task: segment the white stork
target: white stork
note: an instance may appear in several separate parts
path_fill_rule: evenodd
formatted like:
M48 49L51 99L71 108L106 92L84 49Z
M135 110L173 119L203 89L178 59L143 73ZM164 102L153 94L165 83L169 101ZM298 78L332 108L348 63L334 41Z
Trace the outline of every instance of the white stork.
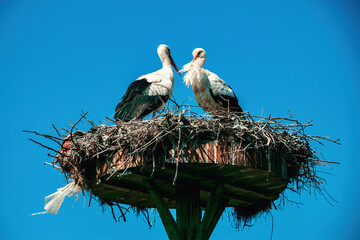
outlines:
M115 107L115 120L119 119L123 121L129 121L133 119L140 119L153 112L161 108L170 97L171 97L174 85L174 74L171 66L172 64L181 77L178 69L173 60L170 54L170 48L166 45L162 44L157 48L157 52L163 65L161 69L152 73L147 74L140 77L129 85L120 103Z
M238 105L238 100L234 92L229 85L215 74L206 69L202 68L206 60L206 53L204 49L200 48L195 48L192 53L193 55L193 59L190 63L186 64L180 72L187 72L184 78L184 82L189 88L190 84L195 97L196 102L201 106L204 111L214 115L221 111L235 112L240 114L243 112L242 108Z

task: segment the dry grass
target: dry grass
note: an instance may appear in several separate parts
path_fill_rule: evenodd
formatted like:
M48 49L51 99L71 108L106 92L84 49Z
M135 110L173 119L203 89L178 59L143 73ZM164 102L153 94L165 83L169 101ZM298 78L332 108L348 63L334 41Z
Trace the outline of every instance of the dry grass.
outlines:
M272 149L280 153L287 166L287 177L292 184L290 190L298 192L303 189L310 191L313 187L320 192L325 192L324 179L319 176L317 170L317 166L326 166L332 163L319 158L319 154L314 151L311 146L313 142L321 143L325 140L339 144L338 140L334 141L326 137L309 135L305 133L306 128L312 126L312 122L302 123L292 118L292 114L283 118L269 116L265 117L253 116L247 113L242 117L227 113L223 114L224 117L216 119L207 115L201 115L194 113L189 109L181 111L171 109L159 114L154 118L149 120L124 122L113 122L109 118L107 124L96 125L86 118L86 114L82 115L78 122L71 126L70 130L53 127L58 136L53 136L30 132L44 137L62 146L59 150L44 145L32 139L30 139L55 153L49 155L53 157L52 165L63 172L67 179L72 179L85 191L90 191L90 187L93 180L90 169L94 167L95 162L120 153L119 158L123 159L121 166L117 166L115 170L111 169L111 173L124 172L130 166L145 164L157 164L167 162L179 162L174 160L179 158L183 162L193 162L203 158L196 149L200 149L207 143L213 141L220 143L223 149L227 149L235 144L239 147L235 150L246 155L247 152L262 149ZM240 222L246 223L248 219L270 208L272 202L265 202L257 209L234 208L230 215L234 218L235 226L239 227ZM84 132L76 129L80 123L92 125L90 131ZM137 213L146 215L149 223L149 211L145 209L136 209ZM111 206L116 205L123 210L117 203L107 202L101 199L101 203ZM214 162L218 162L222 159L209 159ZM121 210L124 221L125 216ZM247 163L249 167L253 163Z

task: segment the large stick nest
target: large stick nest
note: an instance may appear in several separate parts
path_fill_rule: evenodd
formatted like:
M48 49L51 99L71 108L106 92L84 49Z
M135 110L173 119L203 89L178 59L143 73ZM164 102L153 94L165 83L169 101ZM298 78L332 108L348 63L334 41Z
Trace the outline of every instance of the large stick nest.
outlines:
M275 117L258 117L245 113L243 118L227 112L222 118L216 118L206 115L201 115L188 111L179 111L170 110L159 114L154 119L139 121L135 120L128 122L119 121L115 123L109 119L107 124L96 125L83 115L78 122L71 126L70 130L54 128L59 136L52 136L31 132L52 140L60 145L60 150L53 149L31 139L31 140L55 152L52 164L63 172L67 179L73 179L83 190L91 192L90 187L92 183L93 171L88 170L95 162L118 154L120 159L125 159L120 166L109 166L109 173L125 172L127 168L144 164L156 164L175 161L190 162L196 161L200 158L198 149L210 142L217 141L224 151L235 144L239 147L235 151L241 151L244 155L248 152L261 149L272 149L280 153L282 160L287 164L287 180L292 183L290 189L299 192L302 188L308 191L314 188L320 191L324 190L324 179L317 175L317 166L327 166L330 162L320 159L315 151L311 146L311 142L329 141L339 143L326 137L307 135L304 130L313 124L309 122L303 124L289 116L283 118ZM231 214L237 227L241 221L246 222L248 218L271 207L271 202L265 202L259 209L252 209L234 208ZM80 121L91 125L90 132L79 131L78 126ZM100 198L100 202L109 204L111 206L116 203L107 202ZM221 159L211 159L214 163L221 162ZM250 162L244 162L243 166L252 166Z

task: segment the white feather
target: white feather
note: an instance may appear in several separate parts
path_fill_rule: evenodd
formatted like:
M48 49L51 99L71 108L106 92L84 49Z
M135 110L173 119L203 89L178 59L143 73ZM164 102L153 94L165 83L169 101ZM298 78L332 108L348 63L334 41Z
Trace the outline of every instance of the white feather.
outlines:
M155 72L144 75L143 75L136 80L145 79L152 84L148 87L148 88L144 90L143 94L149 95L150 96L154 96L158 95L163 96L167 96L171 97L174 85L174 75L171 66L163 65L165 66L161 69Z
M212 97L210 92L211 84L205 70L197 65L190 63L184 65L182 72L188 71L184 77L184 81L187 86L192 88L196 102L207 112L212 111L220 107L219 106Z
M206 69L204 69L204 71L207 75L209 79L211 86L212 92L213 90L214 95L225 95L233 97L235 97L235 95L233 91L227 83L220 78L214 73L213 73Z
M202 68L206 60L206 53L204 49L200 48L193 49L193 61L184 65L180 72L187 72L184 77L184 81L187 86L192 88L195 98L196 102L202 107L205 112L211 112L215 115L217 110L221 110L224 108L221 98L225 100L229 97L231 99L236 100L236 96L230 86L226 84L226 82L221 79L215 74L206 69ZM235 106L235 108L242 108ZM232 101L228 101L228 105L229 103Z
M210 83L210 87L214 94L215 95L227 95L232 97L236 97L233 91L225 81L224 81L215 74L206 69L199 67L191 62L187 63L187 65L186 63L180 71L181 72L187 72L185 76L184 77L184 83L189 87L192 83L192 82L197 80L195 79L205 78L200 75L206 75Z
M185 64L181 70L179 71L182 72L187 72L185 76L184 77L184 83L185 83L187 87L189 87L195 82L200 82L202 78L207 78L203 68L199 67L192 62L188 62L190 63ZM208 79L205 80L208 81Z
M70 197L71 196L77 195L80 189L77 185L76 186L73 180L72 182L68 184L64 187L60 188L54 193L46 197L45 198L45 207L46 212L54 214L58 214L57 213L63 202L65 197L66 196Z

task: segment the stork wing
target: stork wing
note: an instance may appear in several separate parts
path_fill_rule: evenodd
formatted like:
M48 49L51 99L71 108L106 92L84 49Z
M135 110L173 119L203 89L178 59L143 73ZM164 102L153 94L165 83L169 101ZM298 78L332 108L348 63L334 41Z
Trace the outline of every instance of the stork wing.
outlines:
M223 108L228 109L233 112L243 112L242 108L239 106L237 97L232 89L226 82L221 79L215 74L207 70L206 71L211 85L210 92L214 100L220 104Z
M122 99L122 101L116 106L115 111L115 119L119 119L125 121L129 121L133 119L141 118L156 110L164 104L168 100L168 96L150 96L144 93L148 90L148 88L152 84L145 79L139 79L130 84Z
M135 81L130 84L125 93L122 99L122 101L126 101L126 102L131 100L138 95L142 95L145 91L151 84L152 83L148 82L144 77L144 79L140 79Z
M153 96L143 95L139 95L134 97L131 101L127 102L122 101L118 104L116 108L115 119L119 119L125 121L129 121L133 119L137 119L142 118L161 107L168 99L168 96Z
M243 112L242 108L239 106L237 97L234 95L233 97L228 95L223 95L219 94L215 95L212 90L213 89L210 89L210 93L215 101L220 104L223 108L230 110L232 112Z

